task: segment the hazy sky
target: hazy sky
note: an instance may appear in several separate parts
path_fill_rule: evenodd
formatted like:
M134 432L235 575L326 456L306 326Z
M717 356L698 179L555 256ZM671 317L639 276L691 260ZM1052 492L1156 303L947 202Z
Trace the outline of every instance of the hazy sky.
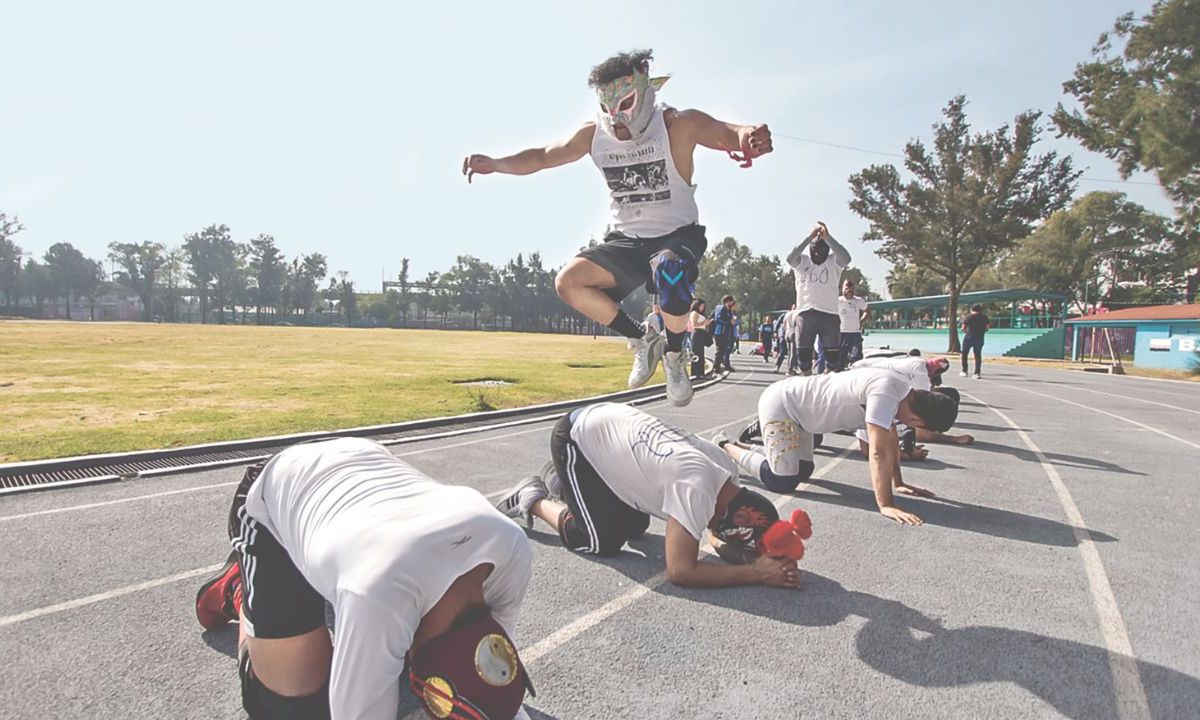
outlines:
M287 255L323 251L332 271L348 270L360 289L372 290L408 256L418 279L468 253L498 264L520 252L540 251L549 265L560 265L606 225L607 191L591 160L528 177L480 176L470 187L459 173L465 153L504 154L563 137L594 115L595 97L585 84L589 68L618 49L654 48L654 71L673 75L659 97L677 107L697 107L724 120L771 125L777 151L744 171L719 153L698 149L697 201L712 244L731 234L758 252L785 255L817 219L825 220L880 291L887 266L860 237L867 225L848 209L848 176L872 163L899 160L792 139L782 135L895 153L912 137L930 138L930 127L953 94L966 94L974 129L992 129L1028 107L1051 111L1076 63L1087 59L1097 37L1124 11L1146 12L1149 0L780 3L676 2L339 2L40 2L9 3L0 15L0 211L17 214L28 228L16 241L38 257L54 242L68 241L97 258L111 241L159 241L171 246L208 224L226 223L239 241L269 232ZM1039 147L1071 152L1090 178L1116 179L1114 164L1048 132ZM1170 204L1157 187L1084 181L1079 190L1119 189L1156 211L1170 213Z

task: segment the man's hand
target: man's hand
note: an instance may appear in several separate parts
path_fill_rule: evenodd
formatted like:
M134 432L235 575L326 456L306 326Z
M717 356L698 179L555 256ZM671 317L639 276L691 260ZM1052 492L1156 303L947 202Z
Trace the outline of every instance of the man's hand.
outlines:
M818 235L822 239L826 239L829 237L829 233L827 225L822 221L818 221L817 225L815 229Z
M493 173L497 171L496 162L493 158L488 156L479 154L473 154L464 158L462 166L462 173L467 176L468 182L470 183L474 174L479 174L484 175Z
M917 444L912 451L904 455L904 459L912 461L924 461L928 456L928 451L924 445Z
M918 497L935 497L936 495L932 491L916 486L904 483L896 483L893 487L895 493Z
M920 525L924 523L919 517L911 513L906 512L894 506L885 506L880 509L880 512L883 516L905 525Z
M738 140L739 146L747 159L752 159L773 151L771 132L766 124L754 126L742 126L738 132Z
M800 588L800 572L795 561L780 557L772 557L763 555L754 562L753 567L758 584L776 587Z

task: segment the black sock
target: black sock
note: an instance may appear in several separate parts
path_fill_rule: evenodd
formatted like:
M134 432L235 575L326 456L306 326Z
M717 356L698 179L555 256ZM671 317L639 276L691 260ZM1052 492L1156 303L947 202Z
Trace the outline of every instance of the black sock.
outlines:
M681 352L685 333L676 333L666 329L666 351L671 352Z
M609 328L621 335L633 339L641 339L645 334L645 328L631 318L622 310L618 309L617 315L608 325Z

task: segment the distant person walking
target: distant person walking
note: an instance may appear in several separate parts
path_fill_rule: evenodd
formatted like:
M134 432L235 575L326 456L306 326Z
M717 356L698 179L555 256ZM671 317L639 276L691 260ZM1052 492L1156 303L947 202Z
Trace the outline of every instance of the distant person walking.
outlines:
M841 275L851 260L848 251L829 234L827 226L821 221L786 258L795 276L796 306L800 316L795 353L802 374L810 375L813 363L813 350L816 339L820 334L830 367L838 367L840 323L837 290Z
M694 299L689 314L689 325L692 353L695 358L692 364L691 371L693 379L699 379L705 377L705 348L712 344L712 337L710 331L710 327L713 321L707 317L706 301L702 299Z
M839 365L833 369L840 371L862 357L863 339L862 329L869 316L868 302L863 298L855 295L855 286L853 280L847 279L842 284L842 291L838 300L839 306L841 346Z
M730 364L730 356L733 345L733 330L735 301L730 294L723 297L721 306L716 309L713 318L713 334L716 346L714 362L714 373L733 370Z
M774 324L770 316L764 316L762 324L759 327L759 340L762 346L763 361L769 363L772 348L774 333Z
M735 312L734 315L732 340L733 352L740 354L741 318L740 313Z
M788 318L795 309L795 305L792 305L790 310L780 314L775 323L775 335L777 339L778 348L776 362L776 373L780 370L783 360L788 357L791 346L790 327L789 328Z
M961 344L961 367L960 376L964 377L968 376L968 353L974 351L974 379L981 379L981 356L985 334L990 325L990 318L984 313L981 305L977 304L972 306L969 313L964 319L961 326L964 333Z

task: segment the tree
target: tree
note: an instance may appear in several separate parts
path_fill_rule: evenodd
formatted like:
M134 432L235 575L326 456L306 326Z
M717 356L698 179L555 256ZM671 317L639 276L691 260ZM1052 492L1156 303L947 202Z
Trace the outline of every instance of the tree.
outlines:
M107 275L100 261L85 258L79 277L78 295L88 301L89 313L89 321L95 321L95 308L99 299L108 289Z
M394 301L398 304L402 326L407 326L407 315L412 299L410 276L410 262L409 258L402 258L402 266L398 278L400 288Z
M442 277L442 282L453 288L453 303L462 311L472 313L473 329L478 329L479 314L484 305L484 299L493 270L491 266L475 257L467 255L457 257L455 265Z
M262 324L262 314L265 307L277 307L281 302L283 289L287 273L286 262L276 246L272 235L260 234L249 242L249 272L254 281L254 290L253 297L256 310L256 324Z
M1064 91L1078 100L1083 110L1068 110L1060 103L1052 116L1060 134L1076 138L1087 148L1117 161L1123 178L1138 169L1154 173L1175 204L1186 229L1194 244L1200 220L1200 63L1200 0L1158 0L1149 13L1136 21L1132 12L1118 18L1111 33L1102 34L1093 49L1093 61L1077 65L1072 79L1064 83ZM1113 54L1113 36L1125 42L1121 54Z
M145 241L141 243L122 243L114 242L109 244L109 257L123 269L114 278L138 294L143 307L143 320L148 321L152 318L152 309L158 274L165 262L165 249L162 244Z
M25 228L15 216L10 218L0 211L0 290L4 293L6 305L14 305L14 296L18 296L18 281L21 269L21 258L24 251L11 238Z
M67 320L71 319L70 306L73 295L77 295L91 270L85 263L90 263L79 250L69 243L59 243L52 244L44 255L45 268L49 276L55 295L63 299Z
M160 315L170 322L179 322L179 308L181 297L181 290L186 282L187 268L186 252L180 247L176 247L167 252L159 276L162 291L159 295Z
M54 296L55 289L53 280L47 268L31 257L22 270L22 276L18 282L25 291L29 298L31 303L37 310L40 316L46 300Z
M289 277L289 283L288 294L291 298L292 308L304 311L306 324L312 324L312 314L318 298L317 290L321 281L327 276L327 264L325 256L319 253L312 253L294 259Z
M893 264L886 277L886 283L889 295L895 299L945 294L945 279L929 270L900 261Z
M328 294L330 299L338 302L339 314L345 313L347 326L352 326L357 316L357 297L354 290L354 282L348 279L348 271L338 271L338 279L331 279Z
M418 305L422 311L422 327L427 327L428 311L433 303L433 288L439 283L440 275L435 271L431 271L426 277L424 282L425 288L425 292L417 296L416 300Z
M1070 208L1054 213L1028 237L1018 242L1009 264L1015 276L1023 286L1033 290L1066 293L1070 303L1082 307L1087 301L1108 300L1120 280L1149 279L1152 286L1156 277L1164 277L1169 260L1172 235L1168 219L1151 212L1117 192L1092 192L1077 200Z
M731 237L726 237L701 259L700 278L697 284L696 297L706 300L709 313L719 304L719 299L726 294L732 295L738 303L738 312L743 318L743 327L749 326L751 320L773 311L789 307L794 301L794 284L791 271L776 256L754 255L749 248Z
M224 311L245 284L244 265L245 247L233 241L229 227L222 225L209 225L200 232L185 236L184 248L191 270L189 278L200 298L202 323L207 322L210 294L218 312L218 324L225 324Z
M880 295L872 290L869 280L860 269L852 266L846 268L842 275L841 281L851 280L855 286L855 294L869 301L874 301L882 299Z
M1031 151L1040 133L1038 112L1028 111L1017 116L1011 128L1006 124L994 131L972 134L965 115L966 98L958 95L943 109L944 121L934 125L934 150L932 155L918 139L908 142L905 149L905 167L912 178L905 181L893 165L875 165L851 176L851 209L871 223L864 239L884 242L878 253L889 260L926 268L945 279L949 295L948 317L957 318L958 295L976 271L1030 232L1034 224L1068 203L1079 173L1074 171L1069 157L1059 158L1055 151L1036 156ZM959 351L957 323L949 324L948 352Z

